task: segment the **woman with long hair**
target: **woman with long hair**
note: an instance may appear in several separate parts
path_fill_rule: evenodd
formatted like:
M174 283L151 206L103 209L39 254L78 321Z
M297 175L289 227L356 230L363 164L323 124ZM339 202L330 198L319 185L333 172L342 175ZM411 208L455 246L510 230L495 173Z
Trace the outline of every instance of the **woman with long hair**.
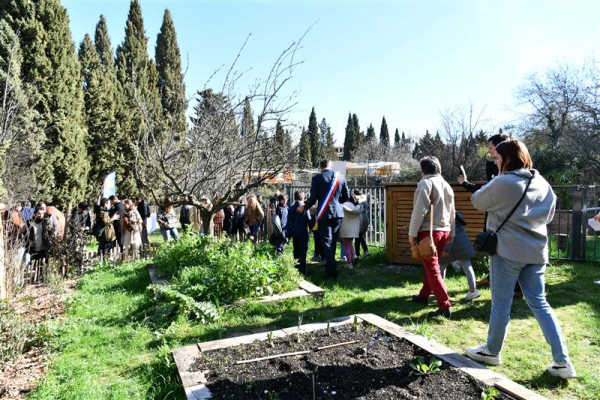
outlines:
M495 254L491 256L490 275L492 302L487 342L479 347L466 348L467 355L473 359L497 366L502 362L500 354L507 333L515 283L519 282L526 301L538 322L545 337L552 350L553 361L546 369L551 375L563 378L572 378L577 375L569 358L568 350L557 319L545 296L545 272L548 261L548 242L547 225L552 221L555 211L556 197L550 185L537 171L532 169L532 162L527 147L518 140L508 140L501 143L496 147L497 157L496 162L501 174L472 195L472 201L475 208L488 213L486 231L496 232L497 240Z

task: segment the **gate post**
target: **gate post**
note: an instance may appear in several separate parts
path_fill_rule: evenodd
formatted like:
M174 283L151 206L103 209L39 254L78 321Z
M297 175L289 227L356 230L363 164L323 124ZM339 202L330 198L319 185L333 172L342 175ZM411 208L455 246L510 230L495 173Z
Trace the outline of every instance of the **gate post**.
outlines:
M586 222L584 217L587 216L587 194L588 188L585 186L577 186L574 191L573 196L573 207L572 216L573 220L572 229L573 234L572 239L572 254L571 259L574 261L585 261L586 257L586 239L587 231Z

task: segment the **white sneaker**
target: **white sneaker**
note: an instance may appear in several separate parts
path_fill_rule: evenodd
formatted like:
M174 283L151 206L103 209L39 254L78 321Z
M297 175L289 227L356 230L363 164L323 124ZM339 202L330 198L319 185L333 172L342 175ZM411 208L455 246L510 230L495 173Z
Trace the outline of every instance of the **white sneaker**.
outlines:
M475 299L480 297L482 295L476 290L472 292L470 291L459 301L464 302L466 302L471 301Z
M487 364L496 366L502 364L500 354L495 355L490 353L488 349L486 344L476 347L470 347L466 349L466 353L468 357L474 360L486 363Z
M340 261L346 261L346 257L344 256L345 257L340 257Z
M346 267L346 269L351 270L355 269L354 268L353 264L351 263L352 264L347 264Z
M363 257L364 258L365 258L369 256L369 252L367 251L365 251Z
M563 364L553 361L547 368L547 370L551 375L565 379L575 378L577 375L573 365L570 361Z
M311 261L316 262L322 261L321 260L320 256L314 256L311 259Z

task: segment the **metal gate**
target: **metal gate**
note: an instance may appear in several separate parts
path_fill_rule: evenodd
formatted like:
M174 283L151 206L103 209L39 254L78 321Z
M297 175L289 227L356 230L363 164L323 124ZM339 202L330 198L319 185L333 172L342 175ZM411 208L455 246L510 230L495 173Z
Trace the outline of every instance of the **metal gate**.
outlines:
M386 243L386 217L385 213L386 205L386 196L385 187L377 186L353 186L349 185L350 192L359 191L368 196L369 208L368 213L370 222L368 230L365 236L368 245L381 247L385 247ZM285 189L289 199L290 204L293 203L293 196L296 191L303 191L310 197L310 186L286 186Z
M575 261L600 261L600 231L594 231L588 224L588 219L593 218L600 210L599 204L600 186L552 186L557 197L556 210L554 217L548 227L549 238L550 258Z

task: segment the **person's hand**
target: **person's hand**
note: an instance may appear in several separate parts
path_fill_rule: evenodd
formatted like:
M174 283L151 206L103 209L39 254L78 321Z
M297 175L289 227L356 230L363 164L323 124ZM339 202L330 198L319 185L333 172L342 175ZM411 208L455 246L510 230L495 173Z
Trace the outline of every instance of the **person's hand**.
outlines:
M303 205L299 205L297 209L298 214L299 213L303 213L305 210L305 206Z
M600 213L594 217L595 220L600 222Z
M454 239L452 234L450 234L446 243L451 243L453 240Z
M417 237L409 237L408 239L410 244L413 245L415 245L417 242Z
M463 175L459 175L459 177L457 179L458 183L462 185L465 181L465 179Z

